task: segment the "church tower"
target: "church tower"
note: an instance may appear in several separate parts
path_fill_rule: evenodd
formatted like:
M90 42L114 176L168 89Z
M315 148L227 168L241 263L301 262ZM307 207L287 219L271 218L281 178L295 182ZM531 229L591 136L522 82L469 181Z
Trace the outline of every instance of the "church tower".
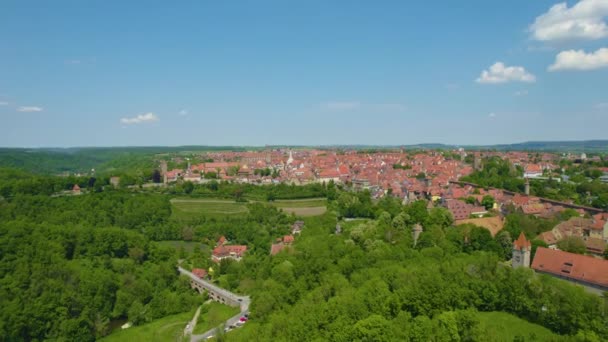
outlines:
M531 243L526 238L523 232L521 232L519 238L513 242L512 259L512 268L525 267L530 267Z

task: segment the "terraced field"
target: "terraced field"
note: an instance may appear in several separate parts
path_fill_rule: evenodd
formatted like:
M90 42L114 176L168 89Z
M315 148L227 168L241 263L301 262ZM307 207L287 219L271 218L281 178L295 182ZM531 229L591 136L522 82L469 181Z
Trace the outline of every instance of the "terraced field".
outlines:
M177 218L190 218L198 216L202 214L206 216L239 215L248 213L247 203L236 202L231 200L215 199L197 199L175 198L171 200L173 207L173 215ZM327 209L327 201L323 198L315 198L311 199L291 200L279 200L271 202L264 202L279 208L290 214L293 213L298 216L313 216L322 215Z

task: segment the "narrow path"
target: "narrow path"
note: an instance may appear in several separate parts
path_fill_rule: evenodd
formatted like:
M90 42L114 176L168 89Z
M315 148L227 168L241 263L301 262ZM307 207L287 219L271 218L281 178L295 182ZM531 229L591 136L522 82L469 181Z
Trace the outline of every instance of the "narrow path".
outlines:
M192 333L197 323L199 315L200 315L201 307L202 306L199 306L196 311L192 320L189 322L184 330L183 336L187 336L192 335Z

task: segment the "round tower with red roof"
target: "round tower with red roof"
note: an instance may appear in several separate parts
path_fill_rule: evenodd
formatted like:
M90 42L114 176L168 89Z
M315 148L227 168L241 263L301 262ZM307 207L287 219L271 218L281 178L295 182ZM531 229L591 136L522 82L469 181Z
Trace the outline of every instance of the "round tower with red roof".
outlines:
M512 260L512 268L525 267L530 267L531 245L530 241L526 239L526 238L523 232L521 232L517 240L513 241Z

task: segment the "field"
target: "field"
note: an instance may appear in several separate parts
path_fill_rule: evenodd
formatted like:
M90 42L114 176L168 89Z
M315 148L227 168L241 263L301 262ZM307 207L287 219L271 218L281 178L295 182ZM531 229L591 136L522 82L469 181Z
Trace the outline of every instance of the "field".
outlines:
M201 215L210 216L237 215L245 214L248 212L247 203L236 202L231 200L213 199L197 199L175 198L171 200L173 207L173 214L175 218L187 219ZM322 215L326 210L327 201L323 198L315 198L313 199L291 200L279 200L272 202L264 202L282 209L289 214L293 213L298 216L313 216Z
M502 312L479 312L478 317L481 323L481 327L485 329L489 334L489 338L494 341L513 341L516 336L524 337L526 341L530 340L537 341L558 341L562 340L561 336L554 333L544 327L526 321L510 314Z
M215 302L210 302L203 305L197 324L194 329L194 334L201 334L219 325L239 313L239 308L235 307L231 307L226 305Z
M103 342L107 342L142 341L159 342L182 341L182 334L186 325L192 318L194 313L192 312L185 313L169 316L156 320L150 323L115 332L100 340Z

